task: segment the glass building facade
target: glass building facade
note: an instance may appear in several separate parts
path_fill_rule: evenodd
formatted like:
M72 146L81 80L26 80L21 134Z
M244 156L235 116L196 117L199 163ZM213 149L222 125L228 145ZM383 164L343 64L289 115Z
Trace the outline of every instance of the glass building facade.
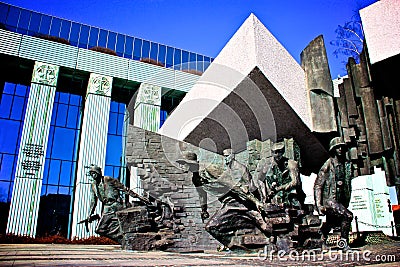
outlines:
M179 70L192 70L204 72L213 59L209 57L173 47L111 31L55 17L20 8L0 2L0 22L8 30L32 36L48 35L65 39L72 45L77 47L89 49L95 47L103 47L115 51L117 55L125 58L137 60L146 59L151 59L162 64L168 68L173 68Z
M47 146L44 156L43 174L40 192L40 203L37 219L36 235L58 234L70 238L74 213L74 200L77 189L80 144L84 133L82 129L87 103L88 82L90 73L61 67L56 88L49 127ZM25 35L42 38L46 36L61 38L69 44L82 49L101 47L113 50L117 56L136 61L147 62L143 59L150 59L165 67L180 71L190 70L203 72L212 61L212 58L138 38L66 20L24 9L0 2L0 29ZM0 77L0 235L6 232L16 175L19 154L26 110L32 84L31 80L34 61L3 55L0 50L0 59L4 70ZM133 96L140 86L140 82L113 79L106 136L104 175L118 178L123 182L127 182L124 154L128 118L127 108ZM168 114L180 101L185 93L178 90L169 90L169 95L162 96L159 125L163 124Z

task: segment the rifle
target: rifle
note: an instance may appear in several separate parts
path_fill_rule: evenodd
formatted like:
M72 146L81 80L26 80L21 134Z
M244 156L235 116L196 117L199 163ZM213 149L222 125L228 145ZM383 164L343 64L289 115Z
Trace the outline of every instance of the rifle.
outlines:
M100 218L101 217L97 214L93 214L95 215L92 215L88 218L80 221L80 222L77 223L80 224L84 223L85 225L86 231L89 232L89 223L91 223L96 220L99 220Z
M145 197L140 195L128 188L125 188L125 192L131 196L132 197L137 198L147 206L154 206L154 205L150 200Z

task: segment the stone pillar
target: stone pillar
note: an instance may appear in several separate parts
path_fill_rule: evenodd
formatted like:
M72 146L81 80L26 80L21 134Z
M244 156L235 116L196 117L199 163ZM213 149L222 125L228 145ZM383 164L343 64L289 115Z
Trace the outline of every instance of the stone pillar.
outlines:
M133 125L150 131L157 132L160 127L160 121L161 99L161 87L153 85L142 83L139 88L137 94L136 100L134 106L134 120Z
M91 181L87 167L93 164L100 166L104 172L106 156L106 148L108 128L109 116L111 99L112 77L104 76L92 73L90 76L85 103L84 113L81 132L77 169L76 187L74 197L74 204L72 225L71 234L71 238L86 238L95 235L94 231L96 222L89 225L90 231L87 232L84 224L78 224L79 221L87 218L89 214L90 193ZM101 205L98 203L96 213L101 214Z
M360 70L358 80L359 78L360 90L361 102L365 121L367 140L369 150L369 154L377 154L383 152L383 144L381 128L380 121L377 104L375 98L374 92L372 87L371 87L369 75L368 64L366 57L365 52L363 52L360 57Z
M323 37L320 35L311 42L301 53L301 63L306 75L306 82L310 106L310 113L312 117L312 130L320 133L337 132L337 127L333 97L333 86L328 63Z
M28 100L19 150L12 196L7 228L7 233L19 235L26 235L34 237L36 234L36 230L38 214L44 167L46 153L53 106L59 70L58 66L43 63L39 62L35 62L31 83L30 93Z

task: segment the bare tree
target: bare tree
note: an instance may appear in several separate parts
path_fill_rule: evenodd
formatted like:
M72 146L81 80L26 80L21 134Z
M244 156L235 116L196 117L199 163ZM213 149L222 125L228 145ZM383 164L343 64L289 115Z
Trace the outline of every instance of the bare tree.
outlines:
M338 25L338 27L335 31L336 35L336 39L330 42L330 44L337 47L333 53L338 59L341 56L345 56L345 59L342 61L346 64L348 57L353 57L359 64L359 60L363 47L364 37L362 25L360 17L359 17L358 13L353 16L351 21L344 23L344 25Z

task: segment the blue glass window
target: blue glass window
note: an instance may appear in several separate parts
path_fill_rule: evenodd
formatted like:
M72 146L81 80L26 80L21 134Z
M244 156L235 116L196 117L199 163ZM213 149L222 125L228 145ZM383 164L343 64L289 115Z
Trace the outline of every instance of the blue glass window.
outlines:
M153 42L151 42L150 53L150 58L155 59L153 60L157 60L158 50L158 44Z
M98 46L102 47L106 47L107 41L108 31L101 29L100 29L98 42Z
M66 186L70 186L71 184L72 170L72 162L68 161L63 161L61 164L60 182L60 185Z
M20 12L20 16L18 24L18 27L21 28L28 29L30 23L32 11L26 10L25 9L21 9Z
M99 33L99 29L94 27L91 27L89 37L89 47L92 47L97 46L97 42Z
M62 104L58 104L56 123L57 126L61 126L65 127L66 125L67 113L68 109L68 105Z
M14 94L16 85L17 84L9 83L6 82L4 86L4 88L3 93L8 94Z
M20 13L20 9L16 8L17 7L10 6L9 11L7 18L7 24L13 27L17 27L18 22Z
M71 193L70 188L68 187L67 187L62 186L58 187L58 194L63 194L67 195Z
M52 158L67 160L71 160L73 157L74 152L75 136L75 130L73 129L69 129L60 127L56 127L54 133L54 137L52 151L52 155L51 153Z
M182 51L182 69L189 69L189 53L186 51Z
M27 88L28 90L27 86L19 84L17 84L15 92L16 95L21 96L26 96L28 91Z
M163 110L161 110L160 113L160 127L163 125L167 117L167 111Z
M108 133L111 134L116 134L117 132L117 127L116 129L117 121L118 113L111 112L109 118L109 122Z
M117 34L115 32L111 32L111 30L108 34L107 48L112 49L114 51L115 51L116 37Z
M70 36L69 39L71 44L74 45L78 45L80 29L80 24L75 23L73 22L71 26Z
M29 25L29 34L31 34L31 35L36 33L40 31L39 30L41 19L41 15L37 13L33 12L32 11L31 18Z
M62 92L57 93L59 94L58 102L61 103L68 104L69 102L69 98L70 94Z
M0 110L0 118L8 118L10 117L11 109L12 105L13 97L14 96L10 95L3 94L1 101ZM5 129L7 128L2 128Z
M175 50L174 53L174 69L179 70L181 70L181 61L182 63L181 58L181 50L179 49L173 49Z
M52 159L54 160L50 160L50 165L48 179L48 184L57 185L59 181L59 176L61 168L61 162L60 160L56 160Z
M189 53L189 69L197 70L195 69L197 69L196 54L194 53Z
M71 26L71 22L64 20L63 19L61 26L60 37L65 39L68 40L69 38Z
M174 60L174 48L168 46L167 48L166 63L166 67L172 67L174 63L173 64Z
M49 34L51 21L51 17L50 17L46 15L42 15L40 26L40 28L39 32L46 35Z
M69 106L68 110L67 119L67 126L68 128L72 128L74 129L78 127L79 113L79 107L75 106Z
M142 56L141 52L142 48L142 39L136 38L135 37L134 44L134 59L139 60Z
M110 105L110 112L114 113L118 113L118 108L119 110L118 103L114 101L112 101Z
M116 51L119 56L122 56L124 52L125 44L125 36L120 34L118 34L117 38Z
M6 22L7 15L8 11L8 5L3 4L5 3L0 3L0 23L1 23L5 24Z
M163 45L159 45L159 49L158 58L157 60L160 62L164 63L165 66L167 64L165 64L166 62L166 58L165 60L166 52L166 47Z
M7 201L8 203L10 187L10 182L8 182L0 181L0 202L6 203Z
M28 29L30 19L31 15L31 12L26 10L21 10L20 16L18 24L18 27L21 31L22 29L24 30L23 33L26 33Z
M72 94L70 96L70 105L74 105L79 106L81 105L81 96Z
M197 65L197 70L203 72L204 70L203 65L204 57L200 55L197 55L197 62L196 67Z
M128 58L132 58L133 54L134 38L129 36L126 36L125 49L124 53L124 57Z
M11 181L12 174L14 165L15 164L14 162L16 157L15 155L5 154L1 153L0 156L0 180Z
M79 39L79 47L86 48L87 48L88 41L89 35L89 27L85 25L81 25L81 29Z
M24 105L25 101L25 98L23 97L15 96L13 102L11 114L11 116L10 118L14 120L22 120L23 110Z
M55 36L57 36L58 37L60 33L61 24L61 20L57 18L53 17L51 23L50 35Z
M107 143L106 156L106 161L108 165L114 165L118 166L121 164L120 159L122 155L122 137L117 135L108 135Z
M147 41L143 41L141 56L143 58L149 58L150 50L150 43Z
M19 144L18 134L21 126L21 122L20 121L16 121L5 119L0 119L0 124L2 129L7 129L5 132L4 130L0 131L0 151L4 153L15 154L17 153L16 147L17 145L17 141Z

